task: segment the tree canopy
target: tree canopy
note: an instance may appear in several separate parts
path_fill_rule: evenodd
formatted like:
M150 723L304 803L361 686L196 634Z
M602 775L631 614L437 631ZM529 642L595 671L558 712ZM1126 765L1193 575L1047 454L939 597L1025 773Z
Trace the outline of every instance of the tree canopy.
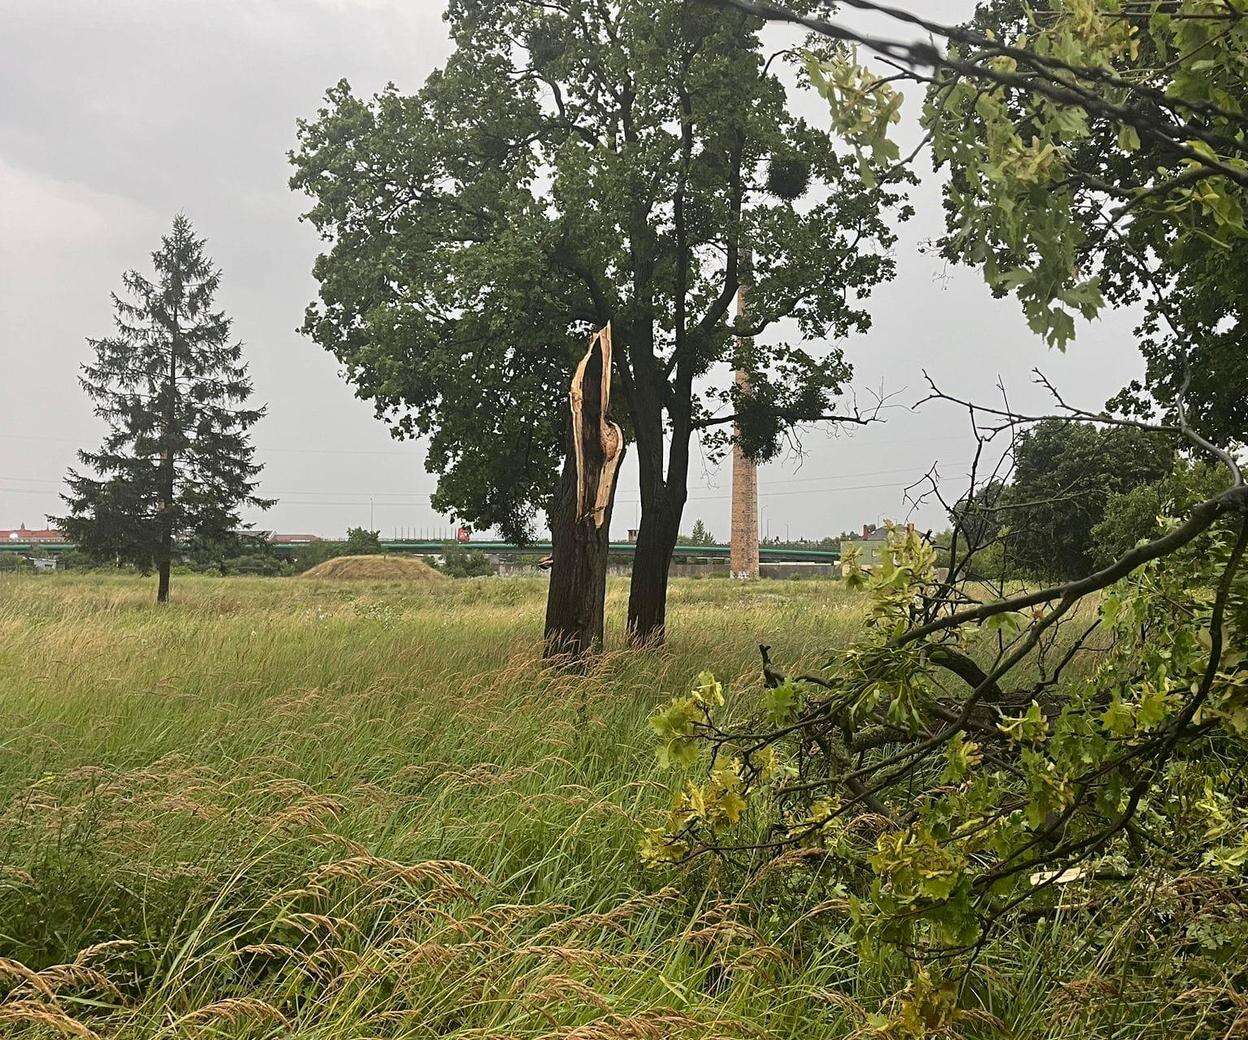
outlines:
M996 519L1011 529L1005 540L1009 566L1016 571L1045 578L1078 578L1091 573L1099 556L1094 528L1109 517L1110 500L1170 475L1176 462L1174 447L1164 436L1130 427L1098 428L1092 425L1053 419L1036 424L1020 437L1014 449L1014 479L996 505ZM1151 525L1138 532L1137 538L1150 532Z
M718 544L713 536L701 518L695 520L690 533L679 537L679 544L695 546L712 546Z
M329 243L316 265L321 299L309 307L304 330L343 363L349 379L399 436L427 436L430 468L440 475L434 507L519 537L549 502L562 456L566 384L589 330L613 324L618 417L636 447L641 473L642 522L638 556L660 595L684 504L690 439L703 430L712 451L723 448L738 418L753 455L775 455L785 428L831 414L850 370L839 343L870 325L862 300L875 284L892 276L896 192L876 184L832 135L793 115L776 69L793 55L765 53L758 20L676 0L456 3L447 8L454 53L414 96L390 87L372 99L358 98L344 81L331 89L315 120L301 122L292 185L313 198L307 216ZM707 380L729 360L754 372L749 401ZM747 318L734 324L733 306L752 255ZM784 321L781 334L754 339Z
M1244 195L1248 181L1243 60L1248 41L1248 16L1239 0L1164 0L1152 4L1117 0L1071 0L1044 9L1012 0L983 3L970 25L948 26L875 0L854 0L853 7L877 12L892 22L892 33L870 34L781 5L743 0L715 0L722 6L807 25L832 44L831 58L813 55L810 61L838 122L878 169L898 159L886 116L900 104L893 84L905 78L927 86L923 121L934 164L946 171L944 255L978 267L995 293L1016 295L1034 331L1063 349L1075 334L1075 316L1093 317L1108 302L1144 306L1139 336L1148 374L1113 402L1138 414L1159 412L1173 424L1180 396L1191 424L1220 445L1243 439L1248 426L1241 386L1245 376ZM880 74L858 63L863 50L885 60ZM898 39L903 31L925 34L919 42Z

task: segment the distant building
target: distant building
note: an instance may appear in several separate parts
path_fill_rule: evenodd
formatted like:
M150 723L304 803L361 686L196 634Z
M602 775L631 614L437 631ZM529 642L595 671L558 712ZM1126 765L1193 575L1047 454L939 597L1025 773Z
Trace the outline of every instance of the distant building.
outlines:
M285 534L269 533L268 540L271 544L286 545L309 544L322 541L321 536L310 534Z
M888 543L889 531L887 525L864 524L861 533L848 536L841 541L840 548L843 559L851 546L857 551L857 564L869 570L880 563L882 554ZM912 530L914 524L908 524L905 529Z
M63 544L68 541L63 532L57 529L27 529L24 524L16 530L0 530L0 541L41 543L46 544Z

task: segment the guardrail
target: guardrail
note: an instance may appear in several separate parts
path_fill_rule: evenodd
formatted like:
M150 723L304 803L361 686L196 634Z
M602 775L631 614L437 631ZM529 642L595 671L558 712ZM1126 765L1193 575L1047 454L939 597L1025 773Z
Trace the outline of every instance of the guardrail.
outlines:
M477 541L465 543L450 541L382 541L383 551L424 555L439 555L449 550L462 549L480 551L491 555L512 556L544 556L552 551L550 542L535 542L522 546L511 543L494 541ZM826 549L768 546L761 546L760 559L766 562L791 562L834 563L840 560L840 549ZM0 542L0 552L25 555L35 552L42 554L58 554L76 549L75 543L25 542ZM673 554L675 559L728 559L729 546L700 546L678 545ZM629 542L611 543L610 554L617 556L633 556L637 545ZM280 555L292 555L309 543L273 543L272 549Z

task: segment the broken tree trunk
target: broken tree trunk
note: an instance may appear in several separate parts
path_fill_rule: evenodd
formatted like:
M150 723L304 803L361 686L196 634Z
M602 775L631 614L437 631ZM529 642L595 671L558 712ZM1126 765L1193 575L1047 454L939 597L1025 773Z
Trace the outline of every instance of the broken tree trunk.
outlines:
M550 512L553 552L545 631L545 657L580 658L601 648L604 637L604 610L609 549L609 527L619 467L625 450L621 428L609 420L611 365L611 325L592 336L588 350L577 369L570 388L566 460L560 484Z

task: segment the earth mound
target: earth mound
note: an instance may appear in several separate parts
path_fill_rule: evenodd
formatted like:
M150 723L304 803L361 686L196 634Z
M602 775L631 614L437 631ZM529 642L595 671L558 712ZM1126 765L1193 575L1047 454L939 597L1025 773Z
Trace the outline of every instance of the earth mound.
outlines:
M299 577L316 580L355 580L419 582L432 585L447 582L447 577L420 559L395 555L364 555L333 558L317 565L302 573Z

